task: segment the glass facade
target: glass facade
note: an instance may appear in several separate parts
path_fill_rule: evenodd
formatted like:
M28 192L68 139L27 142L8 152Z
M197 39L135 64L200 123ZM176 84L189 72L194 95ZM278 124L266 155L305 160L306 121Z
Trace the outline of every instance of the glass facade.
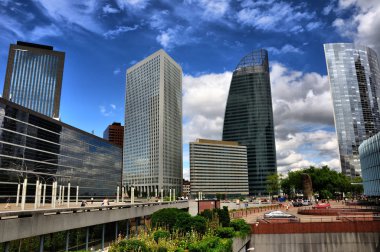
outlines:
M202 192L207 197L214 197L219 194L234 196L244 195L248 195L248 181L247 158L247 146L240 146L237 142L209 140L203 139L199 139L195 142L190 143L190 170L191 194L196 196L198 192Z
M337 43L335 44L325 44L324 47L327 67L333 101L335 125L338 140L342 172L348 176L360 176L361 172L358 148L362 142L380 131L379 95L380 75L378 62L376 53L371 49L367 47L346 43Z
M380 132L374 136L363 142L359 147L360 161L362 173L364 192L365 195L370 196L380 197L380 154L379 156L380 150Z
M22 182L24 178L28 178L28 185L34 184L37 179L47 184L47 195L51 196L51 185L53 181L57 181L58 185L67 186L69 181L71 185L71 195L76 195L76 186L80 187L79 192L80 196L112 196L116 194L116 187L121 184L122 164L122 152L121 148L111 144L105 140L20 106L1 98L0 99L0 197L4 199L10 196L16 197L18 181ZM35 186L28 186L28 196L34 196Z
M269 71L268 52L262 49L250 53L244 57L242 59L234 71L231 83L225 112L223 132L223 140L228 141L237 141L242 145L247 146L248 175L249 187L249 195L255 195L266 194L266 180L267 176L277 172L275 143L274 134L273 117Z
M48 116L58 118L59 114L60 100L62 80L64 60L65 55L63 52L53 51L53 47L33 44L18 41L17 45L12 44L10 48L6 76L4 87L3 98Z
M153 195L163 189L166 194L171 187L179 193L182 188L182 72L182 68L161 49L127 70L126 100L125 111L124 156L123 163L124 181L129 187L133 185L140 194Z

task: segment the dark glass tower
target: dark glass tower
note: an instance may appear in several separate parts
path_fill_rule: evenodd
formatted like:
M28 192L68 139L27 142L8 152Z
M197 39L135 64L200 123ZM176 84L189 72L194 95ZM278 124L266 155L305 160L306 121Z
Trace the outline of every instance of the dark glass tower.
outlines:
M3 98L50 117L58 118L59 114L61 91L65 52L54 51L52 46L42 45L18 41L17 44L11 44L10 47L3 94Z
M242 145L247 146L247 152L249 191L250 195L257 195L266 194L266 180L267 176L277 172L273 121L273 117L270 82L269 71L268 54L266 50L261 49L250 53L243 57L234 71L231 83L225 112L223 134L223 140L228 141L237 141Z

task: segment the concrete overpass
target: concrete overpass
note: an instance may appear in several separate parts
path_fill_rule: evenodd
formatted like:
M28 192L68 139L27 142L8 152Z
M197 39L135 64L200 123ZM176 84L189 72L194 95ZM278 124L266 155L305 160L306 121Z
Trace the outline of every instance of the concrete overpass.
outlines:
M184 209L189 207L188 201L177 201L173 202L151 202L131 204L121 204L106 206L75 207L71 208L43 209L37 210L15 211L0 212L0 243L32 237L41 236L40 247L43 247L43 235L52 233L97 225L138 218L144 218L151 215L156 211L165 208L175 208ZM101 245L104 249L104 238ZM103 239L104 237L104 224L103 226ZM88 236L85 240L88 241ZM88 247L86 243L86 248Z

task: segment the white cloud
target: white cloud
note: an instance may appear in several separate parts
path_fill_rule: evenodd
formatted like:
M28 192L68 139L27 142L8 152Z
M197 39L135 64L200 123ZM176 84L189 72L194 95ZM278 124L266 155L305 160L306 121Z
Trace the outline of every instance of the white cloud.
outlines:
M118 75L121 71L120 68L116 68L113 72L114 75Z
M183 115L185 119L184 130L184 142L185 144L198 138L202 138L221 139L225 106L232 74L231 71L219 74L207 74L196 77L188 75L185 75L183 79Z
M269 31L283 32L285 31L295 33L301 32L304 30L300 23L314 19L316 13L304 11L304 5L295 6L289 3L281 1L266 1L268 2L260 1L256 2L244 1L241 4L242 9L237 12L237 21L242 24L253 27L260 30Z
M116 8L114 8L109 4L105 4L107 5L103 6L102 11L103 9L103 13L108 14L112 14L121 12L120 11L120 10Z
M101 23L97 19L95 14L98 7L98 0L68 0L62 1L40 0L35 0L35 2L41 6L45 11L44 11L51 19L56 21L63 25L78 26L82 29L96 33L102 33L103 29Z
M113 39L119 35L126 32L136 30L138 27L138 25L136 25L132 27L124 26L119 26L115 28L117 29L107 31L102 35L107 39Z
M104 116L106 117L113 116L116 109L116 105L115 104L111 104L108 106L100 105L99 108L100 113Z
M335 132L333 128L333 117L332 104L327 77L316 73L306 73L291 70L280 64L274 62L271 67L271 82L274 113L278 167L278 171L282 173L292 170L307 167L311 165L318 166L328 164L334 169L339 170L340 166L338 154L338 146ZM232 72L226 72L219 74L205 74L198 76L184 75L183 83L184 145L199 138L221 139L222 135L224 113Z
M149 1L150 0L116 0L116 3L121 10L132 9L143 9L148 5Z
M341 11L354 11L354 14L347 18L337 18L333 23L337 30L343 36L351 38L357 43L365 45L374 48L380 56L380 43L379 45L380 37L380 1L376 0L340 0L338 5Z
M53 24L46 26L38 26L33 29L30 34L33 39L38 40L44 37L52 37L61 36L62 34L61 30L55 25Z
M287 44L283 46L279 49L274 47L268 47L267 50L273 54L278 55L278 54L293 53L301 54L304 52L301 49L297 48L292 45L288 44Z
M197 43L199 39L193 36L194 29L192 27L188 27L186 28L180 25L176 25L175 27L160 31L160 34L156 37L156 41L163 47L168 50L169 50L176 46L179 46L192 43Z

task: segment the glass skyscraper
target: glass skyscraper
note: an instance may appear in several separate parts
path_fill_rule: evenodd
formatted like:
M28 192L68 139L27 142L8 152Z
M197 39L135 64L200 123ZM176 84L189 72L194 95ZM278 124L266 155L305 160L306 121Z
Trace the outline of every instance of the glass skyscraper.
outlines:
M124 150L123 158L124 182L128 187L134 186L140 195L154 196L163 190L166 196L170 189L175 189L178 194L182 188L182 69L169 55L161 49L145 59L131 67L127 71L125 117Z
M342 173L351 176L361 176L361 171L358 148L363 141L376 134L380 130L379 95L380 74L378 61L376 53L370 48L349 43L334 43L324 45L326 61L332 96L336 131L338 140Z
M3 93L3 98L33 110L50 117L59 118L60 103L62 80L65 52L54 51L52 46L41 45L18 41L17 44L10 45L6 75Z
M237 66L233 73L225 112L223 132L223 141L237 141L239 144L247 146L248 178L250 195L257 195L266 194L267 188L266 184L267 176L277 172L273 117L269 71L268 52L262 49L250 53L243 57Z

